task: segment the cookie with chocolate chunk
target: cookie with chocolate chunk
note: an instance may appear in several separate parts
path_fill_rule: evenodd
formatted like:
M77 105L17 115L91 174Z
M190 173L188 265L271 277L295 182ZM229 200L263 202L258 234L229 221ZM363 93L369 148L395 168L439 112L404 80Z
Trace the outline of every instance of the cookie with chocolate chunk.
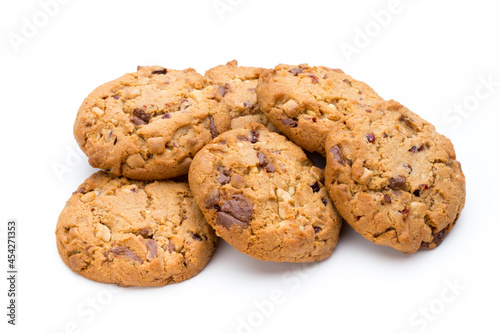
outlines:
M238 250L260 260L283 262L309 262L318 261L329 257L336 246L341 225L341 218L332 203L323 184L323 171L315 167L300 148L281 135L269 131L262 125L255 123L248 123L244 128L231 130L222 134L200 150L193 160L189 174L189 184L198 205L204 214L209 224L213 226L217 234Z
M107 171L115 175L142 180L165 179L187 174L193 156L206 144L219 134L230 128L230 118L227 107L217 89L209 84L204 77L192 69L182 70L172 70L157 67L139 67L137 72L128 74L95 89L84 101L78 112L74 127L74 135L83 152L88 156L90 165Z
M238 66L238 61L234 60L224 65L220 65L209 70L204 74L211 84L216 85L224 100L228 106L231 117L231 129L242 128L248 122L253 121L265 125L270 131L277 131L276 127L269 122L257 103L256 89L260 75L264 70L264 68L246 67Z
M436 132L435 127L395 101L387 101L368 107L349 105L355 111L342 122L338 122L333 125L327 139L325 148L327 152L326 185L335 204L342 216L356 231L375 244L389 246L405 253L413 253L422 248L435 248L440 244L456 223L465 204L465 178L450 140Z
M311 67L307 65L292 66L288 65L279 65L274 69L266 70L261 75L257 89L257 93L259 104L269 120L285 135L291 140L303 148L311 152L318 152L324 155L324 143L332 125L342 120L350 112L345 105L351 100L367 106L382 100L373 89L366 84L356 80L338 69L332 69L325 67Z
M159 286L184 281L198 274L206 265L214 252L217 239L213 230L207 223L195 203L187 183L170 181L137 181L111 175L101 171L88 178L70 198L60 215L56 229L57 247L61 258L71 270L89 279L105 283L113 283L122 286Z

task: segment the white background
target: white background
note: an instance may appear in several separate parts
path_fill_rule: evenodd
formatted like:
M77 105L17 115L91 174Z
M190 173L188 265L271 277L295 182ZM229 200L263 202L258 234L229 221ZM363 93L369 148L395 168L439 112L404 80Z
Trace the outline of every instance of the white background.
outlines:
M19 221L18 327L6 325L7 283L2 276L0 285L1 331L14 332L216 332L456 332L499 332L500 289L498 223L500 176L498 169L500 80L499 7L496 1L434 0L400 0L397 9L380 25L372 14L393 8L390 0L326 1L215 0L193 1L132 1L64 0L47 20L39 1L0 0L1 202L0 258L3 277L6 271L6 223L11 217ZM158 65L178 69L193 67L201 73L211 67L237 58L241 65L272 67L279 63L323 65L336 68L370 84L382 97L398 100L434 124L453 141L467 179L467 204L455 229L438 249L407 255L369 243L345 224L338 247L330 259L311 265L280 264L256 261L221 241L214 258L200 275L186 282L160 288L119 288L89 281L71 272L58 257L54 233L57 217L72 192L93 172L83 157L75 157L73 151L79 151L71 132L77 109L86 96L98 85L135 70L137 65ZM38 31L30 31L26 22L39 24ZM213 5L226 3L225 12L218 12ZM351 44L351 57L341 50ZM368 29L369 36L363 39L359 31ZM461 114L453 107L467 104ZM55 165L66 172L56 173Z

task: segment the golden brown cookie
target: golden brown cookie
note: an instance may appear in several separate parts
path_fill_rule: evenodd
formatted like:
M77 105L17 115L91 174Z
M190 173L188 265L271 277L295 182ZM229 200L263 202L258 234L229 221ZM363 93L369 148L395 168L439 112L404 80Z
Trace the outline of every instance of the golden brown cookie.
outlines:
M135 181L111 175L101 171L88 178L71 197L60 215L56 230L57 245L61 258L71 270L89 279L105 283L113 283L123 286L159 286L184 281L198 274L207 264L215 250L216 238L214 231L207 223L195 203L187 183L168 181Z
M406 253L413 253L422 248L434 248L440 244L456 223L465 204L465 179L450 140L437 133L433 126L397 102L391 101L379 103L371 107L361 107L352 103L352 113L342 122L335 123L332 127L325 146L327 153L326 186L337 208L346 221L359 233L376 244L389 246Z
M238 61L234 60L224 65L220 65L209 70L204 74L211 84L216 85L224 100L228 106L231 116L231 129L243 128L247 122L253 121L262 124L272 131L277 131L276 127L269 122L257 103L256 89L260 75L265 68L245 67L238 66Z
M269 131L262 125L255 123L248 123L245 128L232 130L222 134L201 150L193 160L189 174L189 183L197 203L203 212L207 220L214 228L217 234L240 251L261 260L281 262L310 262L322 260L330 256L337 244L341 223L341 218L329 198L326 189L323 185L323 171L315 167L300 148L281 135Z
M89 158L90 165L108 171L114 175L143 180L165 179L187 174L190 162L198 150L219 134L230 128L230 118L227 108L216 88L209 85L203 77L192 69L182 70L173 70L157 67L139 67L137 72L125 75L120 78L98 87L86 98L78 112L74 128L75 137L82 150Z
M279 65L274 69L267 70L262 73L257 89L258 100L261 108L272 123L285 135L291 140L303 148L311 152L318 152L324 155L324 143L332 125L343 119L349 112L345 105L350 101L356 101L361 104L369 105L382 100L373 89L364 83L356 80L338 69L332 69L325 67L311 67L307 65L292 66L288 65Z

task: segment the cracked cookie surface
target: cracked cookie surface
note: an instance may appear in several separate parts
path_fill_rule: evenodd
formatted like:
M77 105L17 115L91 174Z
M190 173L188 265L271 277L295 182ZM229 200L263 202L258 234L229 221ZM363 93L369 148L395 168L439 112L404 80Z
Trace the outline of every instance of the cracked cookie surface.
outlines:
M257 89L257 93L259 104L267 117L279 130L291 140L303 148L311 152L318 152L324 155L324 143L332 125L341 120L349 114L350 110L346 109L346 103L353 100L366 105L382 100L373 89L366 84L356 80L338 69L332 69L325 67L311 67L305 64L300 66L279 65L274 69L267 70L262 73Z
M353 113L342 122L334 124L327 139L325 148L327 153L326 180L325 184L336 206L343 217L355 230L373 243L392 247L405 253L413 253L422 248L434 248L440 244L456 223L465 204L465 179L450 140L436 132L435 127L395 101L380 102L371 108L352 104Z
M107 174L101 171L88 178L71 197L60 215L56 230L57 247L61 258L71 270L89 279L105 283L113 283L123 286L159 286L184 281L198 274L208 263L215 249L217 238L213 230L206 222L201 211L197 208L187 183L170 181L136 181Z
M139 67L137 72L128 74L95 89L84 101L78 112L74 127L74 135L83 152L88 156L90 165L107 171L115 175L142 180L165 179L187 174L192 157L206 144L219 134L230 128L230 118L227 107L216 88L208 84L205 78L192 69L182 70L172 70L155 66L153 67Z
M211 84L216 85L224 100L228 106L231 117L231 129L243 128L246 123L253 121L262 124L272 131L277 131L276 127L270 123L258 105L257 100L256 89L260 75L265 70L264 68L248 67L238 66L238 61L234 60L224 65L217 66L207 71L205 76Z
M284 136L268 131L262 124L250 123L241 129L236 129L223 133L200 151L194 158L189 174L189 183L197 203L208 221L214 228L217 234L238 250L260 260L283 262L310 262L322 260L331 255L337 243L342 220L328 196L327 191L323 184L323 171L313 166L301 148L289 141Z

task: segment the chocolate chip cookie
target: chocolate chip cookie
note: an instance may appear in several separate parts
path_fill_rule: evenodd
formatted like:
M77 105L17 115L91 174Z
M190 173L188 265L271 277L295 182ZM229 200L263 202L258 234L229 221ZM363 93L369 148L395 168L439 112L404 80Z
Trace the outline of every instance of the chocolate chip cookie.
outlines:
M341 223L341 218L329 198L323 183L323 173L321 169L314 167L301 148L289 141L284 136L268 131L262 124L250 123L241 129L236 129L223 133L200 151L193 160L189 174L189 183L196 201L208 221L214 228L217 234L240 251L261 260L281 262L309 262L318 261L329 257L337 244Z
M242 128L247 122L254 121L262 124L272 131L277 131L276 127L269 122L257 103L256 89L260 75L264 70L264 68L246 67L239 67L237 61L233 60L225 65L220 65L209 70L204 74L211 84L216 85L229 108L231 117L231 129Z
M324 143L332 125L341 120L349 113L345 106L347 102L353 100L365 105L370 105L375 102L382 100L373 89L364 83L356 80L338 69L332 69L325 67L311 67L307 65L292 66L288 65L279 65L274 69L267 70L262 73L257 89L258 100L261 108L272 123L291 140L303 148L311 152L318 152L324 155Z
M343 217L355 230L373 243L392 247L405 253L413 253L422 248L434 248L440 244L456 223L465 204L465 178L450 140L437 133L433 126L397 102L391 101L376 104L370 108L357 105L347 105L354 110L343 122L337 122L332 126L326 142L327 159L326 176L326 186L336 206Z
M89 158L90 165L107 171L115 175L142 180L165 179L187 174L192 159L198 150L219 134L230 128L230 118L227 107L216 88L209 85L205 78L192 69L182 70L172 70L161 67L139 67L137 72L125 75L120 78L98 87L86 98L78 112L74 128L75 137L82 150Z
M111 175L101 171L88 178L71 197L60 215L56 230L57 245L61 258L71 270L89 279L105 283L113 283L123 286L160 286L183 281L196 275L205 267L214 252L217 239L213 230L207 223L195 203L187 183L168 181L136 181Z

